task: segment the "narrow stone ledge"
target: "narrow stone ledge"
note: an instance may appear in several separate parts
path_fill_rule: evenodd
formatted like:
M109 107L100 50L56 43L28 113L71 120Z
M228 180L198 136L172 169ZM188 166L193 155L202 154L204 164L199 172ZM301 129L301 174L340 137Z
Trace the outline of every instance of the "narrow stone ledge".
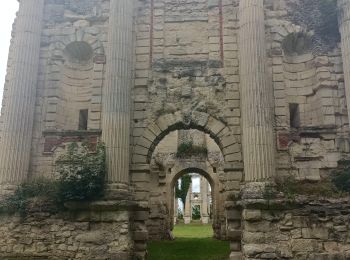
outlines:
M83 202L66 202L65 205L66 208L74 212L75 211L93 210L94 211L113 211L136 209L138 205L136 202L134 202L127 200L109 200L107 201Z

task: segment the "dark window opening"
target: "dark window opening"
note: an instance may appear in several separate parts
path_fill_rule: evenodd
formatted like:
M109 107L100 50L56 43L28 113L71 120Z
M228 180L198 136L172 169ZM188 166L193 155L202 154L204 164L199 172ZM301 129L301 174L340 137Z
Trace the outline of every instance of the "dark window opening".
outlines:
M216 167L213 167L213 172L216 173L217 173L217 171Z
M293 128L299 128L300 126L300 115L299 104L289 104L290 120L290 127Z
M82 110L80 110L79 113L79 130L87 130L88 126L88 110L86 109Z

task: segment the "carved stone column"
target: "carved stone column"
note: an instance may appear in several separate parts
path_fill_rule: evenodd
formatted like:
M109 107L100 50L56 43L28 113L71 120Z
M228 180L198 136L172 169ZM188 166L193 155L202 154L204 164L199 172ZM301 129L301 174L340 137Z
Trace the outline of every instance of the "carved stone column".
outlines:
M0 138L0 184L17 184L27 179L29 168L33 125L39 64L40 44L43 16L44 0L21 0L17 16L13 42L12 62L8 72L8 81L6 89L6 98L3 113L3 126Z
M208 184L207 180L203 177L201 177L200 180L200 191L202 200L201 211L201 219L203 224L208 224L209 222L209 214L208 205L209 207L208 193L209 189L208 188Z
M110 0L110 16L109 21L107 57L106 76L106 83L103 92L102 127L102 138L106 145L108 176L107 180L109 184L115 184L118 189L127 189L129 181L130 121L131 120L130 107L131 99L130 94L132 86L133 72L133 0Z
M347 105L349 121L350 123L350 1L348 0L338 0L339 14L339 22L341 37L342 38L341 43L342 52L343 60L343 68L344 72L345 86Z
M268 180L275 174L275 150L273 129L273 116L274 112L273 107L273 95L272 82L267 82L267 56L266 58L264 7L263 0L241 0L239 9L240 25L239 45L240 59L241 95L243 146L243 150L245 173L245 180L251 182Z
M186 197L186 201L184 209L184 224L190 224L192 219L192 208L191 201L192 189L192 185L191 183Z

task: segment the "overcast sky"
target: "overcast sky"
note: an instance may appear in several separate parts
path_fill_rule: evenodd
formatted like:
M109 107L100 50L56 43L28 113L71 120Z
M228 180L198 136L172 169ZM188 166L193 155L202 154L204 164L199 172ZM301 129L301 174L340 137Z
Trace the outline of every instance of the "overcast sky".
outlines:
M1 105L5 78L8 55L9 45L10 43L12 26L16 13L18 9L18 0L7 0L2 2L2 6L0 9L0 33L1 37L0 44L0 103Z

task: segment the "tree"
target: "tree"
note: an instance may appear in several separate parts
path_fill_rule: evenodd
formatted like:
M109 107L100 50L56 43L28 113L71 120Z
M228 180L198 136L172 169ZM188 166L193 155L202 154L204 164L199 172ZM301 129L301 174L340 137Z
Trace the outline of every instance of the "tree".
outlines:
M191 184L192 180L191 176L188 174L187 174L183 176L177 181L177 184L175 190L176 195L175 193L176 198L180 199L185 207L187 194Z

